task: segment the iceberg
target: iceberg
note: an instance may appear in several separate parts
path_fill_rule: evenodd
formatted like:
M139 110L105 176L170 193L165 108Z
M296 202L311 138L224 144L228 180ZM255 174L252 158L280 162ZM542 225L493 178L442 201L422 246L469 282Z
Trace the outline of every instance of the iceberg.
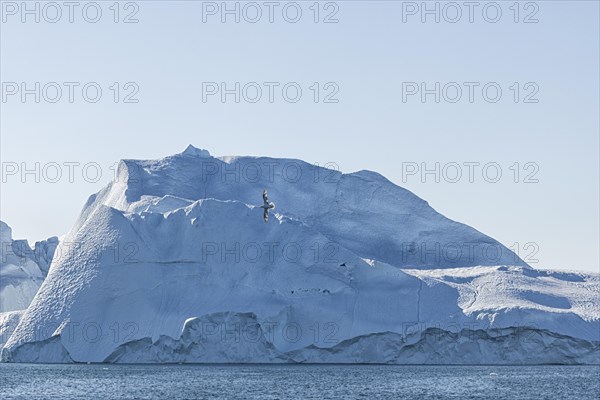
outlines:
M444 217L418 196L371 171L345 174L298 160L261 157L212 157L208 151L189 146L184 152L158 160L121 160L115 180L89 198L74 226L57 248L62 257L54 259L40 288L2 348L3 362L120 362L167 363L216 362L457 363L600 363L600 278L598 274L533 269L501 243L471 227ZM277 205L267 222L263 221L263 189Z

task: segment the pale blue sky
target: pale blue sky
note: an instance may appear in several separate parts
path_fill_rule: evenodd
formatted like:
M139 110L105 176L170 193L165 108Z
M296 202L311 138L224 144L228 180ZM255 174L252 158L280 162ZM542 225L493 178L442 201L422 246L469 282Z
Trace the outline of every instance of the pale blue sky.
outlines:
M20 15L4 12L1 28L1 81L5 83L98 82L104 95L98 103L86 103L78 93L72 104L63 98L55 104L12 96L1 104L1 157L5 167L13 162L33 168L34 163L97 162L105 171L98 183L85 182L78 166L73 184L65 176L56 183L34 181L30 175L23 184L19 175L7 177L2 184L0 218L13 227L15 237L35 240L68 232L88 196L108 183L111 164L122 158L157 158L182 151L188 144L207 149L214 155L262 155L297 158L312 162L334 162L345 172L367 169L378 171L396 183L415 192L447 217L470 225L510 246L519 242L522 258L528 254L523 245L533 241L539 249L531 266L599 271L599 10L597 1L538 1L537 23L513 23L512 2L499 2L503 13L499 23L485 22L478 7L470 24L465 14L459 22L421 23L419 14L402 21L402 1L338 1L337 24L313 23L312 1L299 3L304 14L298 23L287 23L277 8L273 24L264 16L258 23L221 23L217 14L202 22L202 2L138 1L137 24L114 23L111 2L100 2L103 13L99 23L87 23L77 8L72 24L64 18L56 23L21 22ZM288 104L278 95L274 103L220 102L216 96L202 103L202 82L298 82L304 91L301 101ZM487 103L476 90L475 102L421 102L416 95L402 102L402 82L482 82L498 82L504 95L497 103ZM476 169L475 182L435 182L430 175L424 184L417 175L402 179L403 162L425 163L432 169L435 163L496 162L504 174L498 183L487 183ZM132 81L139 85L138 104L113 103L109 86ZM338 103L312 102L311 83L335 82L339 86ZM530 81L538 85L537 103L515 103L509 88L516 81L521 86ZM536 162L538 183L523 183L525 171L514 184L510 165ZM519 19L535 10L522 8ZM321 10L320 19L335 9ZM135 9L121 10L120 18Z

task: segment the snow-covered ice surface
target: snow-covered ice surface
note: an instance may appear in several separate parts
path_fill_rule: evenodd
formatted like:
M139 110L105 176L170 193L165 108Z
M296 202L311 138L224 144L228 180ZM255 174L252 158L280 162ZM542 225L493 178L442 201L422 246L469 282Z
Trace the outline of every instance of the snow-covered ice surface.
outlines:
M245 157L214 158L206 151L190 147L180 154L155 161L121 161L117 179L88 200L79 218L63 242L78 244L61 250L61 258L54 260L44 283L2 350L2 360L20 362L275 362L492 363L599 363L600 324L599 275L535 270L494 239L439 214L422 199L371 171L343 174L295 160ZM268 188L269 200L278 204L267 224L262 221L262 188Z
M58 244L58 238L54 237L35 243L33 250L26 240L12 240L12 229L4 222L0 220L0 313L26 309L37 292L47 273L56 248Z
M14 311L4 312L0 313L0 350L12 334L17 326L24 311L23 309L18 311Z

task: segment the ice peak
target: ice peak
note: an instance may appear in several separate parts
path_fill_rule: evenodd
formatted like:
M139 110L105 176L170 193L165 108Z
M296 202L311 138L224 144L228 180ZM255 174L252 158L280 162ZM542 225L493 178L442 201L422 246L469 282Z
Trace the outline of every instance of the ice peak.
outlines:
M12 230L9 225L2 221L0 221L0 241L3 243L12 241Z
M188 147L180 154L185 155L199 157L209 157L211 156L208 150L202 149L197 148L190 144L190 145L186 146Z

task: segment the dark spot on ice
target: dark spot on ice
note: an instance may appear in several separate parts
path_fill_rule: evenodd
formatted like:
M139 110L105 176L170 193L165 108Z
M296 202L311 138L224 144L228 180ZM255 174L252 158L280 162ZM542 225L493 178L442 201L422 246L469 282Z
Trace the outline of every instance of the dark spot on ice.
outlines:
M547 273L544 271L537 270L533 269L523 269L522 271L524 276L532 277L536 278L542 276L547 276Z

